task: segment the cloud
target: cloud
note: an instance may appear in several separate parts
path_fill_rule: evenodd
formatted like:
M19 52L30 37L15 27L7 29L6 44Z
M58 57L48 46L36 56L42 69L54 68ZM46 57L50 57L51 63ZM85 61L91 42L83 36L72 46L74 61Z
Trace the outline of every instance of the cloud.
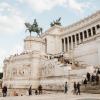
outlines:
M76 1L78 0L68 0L68 6L73 9L79 12L82 12L84 9L89 7L89 2L84 3L80 3Z
M78 12L81 12L85 9L83 8L87 8L88 7L88 3L87 2L85 3L80 3L76 0L37 0L39 1L35 0L21 0L22 3L22 1L27 3L34 11L41 13L45 11L51 10L52 9L57 6L67 7L66 8L68 7Z
M22 23L24 23L24 19L21 15L20 13L16 8L5 2L4 2L0 4L0 34L14 34L18 33L24 28L24 24Z
M26 0L26 2L30 5L32 9L38 12L42 12L48 10L50 10L55 7L59 5L63 5L65 1L66 3L66 0L38 0L38 3L37 0Z

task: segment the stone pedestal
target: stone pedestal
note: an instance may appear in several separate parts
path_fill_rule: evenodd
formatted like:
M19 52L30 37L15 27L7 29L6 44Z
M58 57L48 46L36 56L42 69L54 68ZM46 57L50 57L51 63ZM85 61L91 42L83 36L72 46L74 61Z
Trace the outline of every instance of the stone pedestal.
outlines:
M27 36L24 40L24 49L26 52L35 51L41 52L45 52L45 44L43 40L41 40L43 39L39 37Z
M41 61L45 59L45 55L44 51L45 45L41 38L39 37L32 37L29 36L25 38L24 43L24 50L21 54L15 55L14 55L10 57L4 61L4 70L3 85L7 85L8 88L29 88L32 84L32 88L34 88L34 89L38 87L40 79L39 81L40 74L41 75L40 71L40 67L42 67L41 65Z

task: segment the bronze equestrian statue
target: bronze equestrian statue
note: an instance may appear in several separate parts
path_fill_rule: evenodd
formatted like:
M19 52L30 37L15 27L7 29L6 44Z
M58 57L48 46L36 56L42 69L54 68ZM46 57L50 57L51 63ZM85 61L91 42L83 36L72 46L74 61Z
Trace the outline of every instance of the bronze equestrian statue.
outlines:
M36 32L39 37L40 37L40 33L42 33L42 28L38 26L38 24L35 18L34 21L32 25L29 23L25 23L26 28L27 26L26 32L28 30L30 34L31 37L31 32Z

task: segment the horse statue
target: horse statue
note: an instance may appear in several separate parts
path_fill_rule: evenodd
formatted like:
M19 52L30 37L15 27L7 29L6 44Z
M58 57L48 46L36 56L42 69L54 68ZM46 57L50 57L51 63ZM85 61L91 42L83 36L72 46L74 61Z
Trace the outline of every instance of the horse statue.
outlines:
M61 21L60 23L61 18L61 17L56 20L52 22L51 22L50 26L52 27L56 25L62 26L61 25Z
M26 32L28 30L30 34L31 37L31 32L36 32L39 37L40 37L40 33L42 33L42 28L38 26L36 19L34 19L34 21L32 25L29 23L25 23L26 28L27 26Z

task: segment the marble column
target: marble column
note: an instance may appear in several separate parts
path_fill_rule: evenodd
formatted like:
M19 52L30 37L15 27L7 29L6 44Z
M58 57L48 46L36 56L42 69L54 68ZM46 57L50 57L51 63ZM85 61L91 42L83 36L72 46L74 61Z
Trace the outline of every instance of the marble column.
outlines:
M91 29L91 36L93 36L93 32L91 27L90 31Z
M73 39L71 35L71 48L72 50L74 45L73 44Z
M64 52L66 52L66 48L65 41L65 37L64 39Z
M79 45L81 43L80 32L78 35L79 41Z
M85 38L84 34L86 33L82 32L83 36L83 43L85 39Z
M74 36L75 36L75 48L77 44L76 35L76 33Z
M69 50L69 38L67 36L67 42L68 52Z

